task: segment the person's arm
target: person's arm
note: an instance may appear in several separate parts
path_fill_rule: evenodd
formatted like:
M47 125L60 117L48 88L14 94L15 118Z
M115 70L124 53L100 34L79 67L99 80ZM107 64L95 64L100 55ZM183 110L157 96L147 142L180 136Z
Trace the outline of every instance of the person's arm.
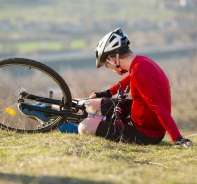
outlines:
M112 95L109 89L107 90L105 90L101 92L94 92L88 97L91 98L103 98L103 97L107 98L111 98L112 96Z
M120 87L120 82L122 86L121 86L123 91L124 90L125 90L128 85L130 85L130 75L127 75L126 77L121 80L121 81L114 85L115 86L110 87L110 89L109 89L112 95L113 95L117 94L118 90Z
M88 97L91 98L104 98L102 97L110 98L114 95L117 94L119 87L120 89L120 84L119 84L121 81L121 85L123 86L121 86L123 90L126 89L127 85L129 85L130 81L130 77L129 75L124 78L118 83L108 89L101 92L94 92Z

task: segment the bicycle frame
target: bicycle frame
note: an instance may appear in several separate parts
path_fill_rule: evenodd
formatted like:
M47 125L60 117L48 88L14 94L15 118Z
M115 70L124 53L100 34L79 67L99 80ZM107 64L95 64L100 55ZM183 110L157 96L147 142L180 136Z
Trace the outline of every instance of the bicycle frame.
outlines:
M67 106L67 104L64 104L63 101L50 98L45 98L40 96L32 95L34 94L29 94L25 92L21 92L23 93L20 93L20 97L18 101L18 102L22 108L26 108L30 110L34 110L48 114L53 115L58 115L56 116L75 118L79 120L79 119L83 119L87 118L88 114L86 110L86 108L84 104L83 105L79 105L78 102L78 100L72 99L72 107ZM46 103L52 105L58 105L60 108L60 110L56 110L51 108L45 108L34 106L29 105L29 104L24 102L24 99L36 100L34 101L39 102ZM82 112L80 115L78 112L80 109Z
M49 98L38 96L32 94L28 94L28 93L24 91L20 93L18 102L22 108L27 108L25 109L33 110L45 113L46 114L59 116L67 118L69 120L73 121L78 124L84 119L90 116L86 110L86 106L84 104L80 105L78 104L79 100L72 99L72 103L71 107L66 104L66 102L64 105L64 99L60 100L52 99L49 95ZM118 91L117 102L116 106L114 108L114 114L110 119L110 121L114 122L114 134L118 128L120 133L121 138L123 138L124 128L124 124L121 119L120 115L122 111L122 107L129 91L129 90L128 86L125 91L124 89L123 91L122 86L120 82L120 87ZM48 104L49 107L54 105L59 106L59 110L58 110L51 108L45 107L45 108L37 106L33 106L30 104L25 102L25 99L33 100L37 103L44 103ZM79 110L81 110L81 113L79 113ZM94 116L91 117L94 118Z

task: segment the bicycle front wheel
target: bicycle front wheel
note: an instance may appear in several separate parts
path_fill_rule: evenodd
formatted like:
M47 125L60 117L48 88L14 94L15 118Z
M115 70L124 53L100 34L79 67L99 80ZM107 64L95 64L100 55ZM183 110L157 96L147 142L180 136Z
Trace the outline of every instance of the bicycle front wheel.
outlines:
M48 132L53 130L57 128L65 121L65 117L55 116L54 115L50 116L50 120L46 122L43 122L37 119L39 118L30 117L21 112L18 105L19 94L24 91L30 94L43 97L48 97L48 92L53 90L53 98L59 100L63 99L66 104L70 107L72 102L71 94L69 88L66 83L63 79L59 74L49 67L39 62L33 60L22 58L10 58L6 59L0 60L0 125L1 129L9 130L13 130L22 133L44 132ZM36 103L28 99L24 99L29 103Z

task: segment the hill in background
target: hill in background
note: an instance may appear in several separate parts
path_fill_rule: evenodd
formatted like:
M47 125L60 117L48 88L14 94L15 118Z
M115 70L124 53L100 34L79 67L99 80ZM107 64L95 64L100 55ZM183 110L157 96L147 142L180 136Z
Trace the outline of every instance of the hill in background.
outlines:
M196 12L197 4L197 0L159 0L161 1L153 0L146 1L140 0L124 0L120 1L104 0L97 1L95 0L76 0L70 1L60 0L56 1L48 0L20 0L16 1L8 0L0 0L0 55L3 56L7 55L11 56L15 55L49 53L54 52L93 51L99 39L108 32L118 27L122 28L128 35L131 40L131 44L134 48L165 45L179 45L189 43L195 43L197 39L196 33L197 31L197 17Z

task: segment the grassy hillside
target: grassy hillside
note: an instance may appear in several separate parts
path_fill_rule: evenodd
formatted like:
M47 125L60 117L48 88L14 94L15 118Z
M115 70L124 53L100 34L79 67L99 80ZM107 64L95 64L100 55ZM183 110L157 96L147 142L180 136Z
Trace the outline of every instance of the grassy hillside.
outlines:
M86 184L125 184L132 183L145 184L149 183L154 184L171 184L178 183L183 184L188 183L193 184L197 183L196 172L197 163L196 158L197 147L187 149L183 148L176 148L172 146L170 141L166 138L160 145L154 146L137 146L111 142L97 137L87 136L83 136L68 134L63 134L56 132L47 134L25 135L17 134L10 132L7 133L0 131L1 140L0 145L0 183L15 184L27 183L44 184L61 184L65 183ZM194 143L197 143L197 137L191 137Z
M125 20L130 18L130 17L138 19L144 18L148 15L148 19L152 21L156 21L171 17L178 13L171 10L167 10L158 7L165 1L158 2L154 0L151 0L147 2L134 0L131 1L127 0L119 1L115 2L111 0L102 0L98 1L94 0L83 0L83 4L81 0L67 1L59 0L55 2L50 0L41 0L37 1L25 0L11 1L5 0L1 0L1 8L3 12L1 10L1 20L4 20L6 18L10 18L10 21L15 24L19 24L20 19L25 21L23 22L43 22L66 23L64 22L76 23L81 20L86 19L90 20L90 22L112 20ZM174 3L171 3L171 6L174 6ZM159 14L161 16L155 16Z
M76 0L71 1L33 0L20 0L16 1L8 0L0 0L0 55L9 55L38 54L42 52L54 52L80 50L94 50L95 45L102 35L115 27L122 27L127 30L132 42L132 47L140 47L153 45L157 46L169 44L180 44L196 42L196 24L195 20L196 2L191 0L189 5L181 7L176 3L180 1L161 0L159 4L157 0L144 1L140 0L105 1L87 0L80 1ZM145 184L176 184L197 184L196 170L197 164L196 156L197 146L188 149L172 147L168 134L158 146L137 146L111 142L101 138L89 136L82 136L71 134L62 134L58 131L45 134L17 134L13 132L5 132L0 129L0 184L19 184L23 183L42 184L59 184L63 183L80 184L126 184L130 183ZM197 130L196 126L197 112L196 80L197 76L197 57L195 53L184 57L174 58L167 61L158 63L164 70L168 76L172 88L172 114L180 129L183 136L188 137L197 145ZM74 70L68 68L60 74L68 84L74 97L87 97L91 92L106 89L120 79L120 77L104 68L97 70Z
M13 132L5 132L0 129L0 184L19 184L23 183L48 184L61 184L65 183L86 184L126 184L130 183L145 184L149 183L154 184L173 184L177 183L182 184L197 184L196 169L197 165L196 154L197 149L196 108L197 101L196 94L197 63L196 56L190 56L190 58L183 58L178 61L161 62L159 64L166 72L172 85L173 115L180 129L183 136L187 137L193 141L195 146L189 149L173 147L168 134L159 145L141 146L123 144L111 142L101 138L90 136L82 136L74 134L62 134L57 131L45 134L17 134ZM68 69L62 75L68 83L74 97L86 97L94 90L106 89L110 85L117 81L119 77L112 72L108 72L103 68L96 71L77 70L73 71Z
M145 184L149 183L154 184L173 184L177 183L182 184L197 184L196 168L197 166L196 153L197 149L196 108L197 101L196 94L197 63L196 56L190 56L190 58L183 58L178 61L160 62L159 64L166 72L172 85L173 115L183 136L187 137L193 141L195 146L189 149L172 147L168 134L158 146L139 146L111 142L101 138L89 136L82 136L71 134L62 134L58 131L45 134L17 134L13 132L5 132L0 129L0 184L22 184L20 183L51 184L71 183L80 184L126 184L130 183ZM104 68L96 71L94 70L89 71L83 70L73 71L68 69L62 75L68 83L74 97L86 97L94 90L106 89L110 85L117 81L119 77L111 72L107 72ZM96 80L93 80L94 76Z

